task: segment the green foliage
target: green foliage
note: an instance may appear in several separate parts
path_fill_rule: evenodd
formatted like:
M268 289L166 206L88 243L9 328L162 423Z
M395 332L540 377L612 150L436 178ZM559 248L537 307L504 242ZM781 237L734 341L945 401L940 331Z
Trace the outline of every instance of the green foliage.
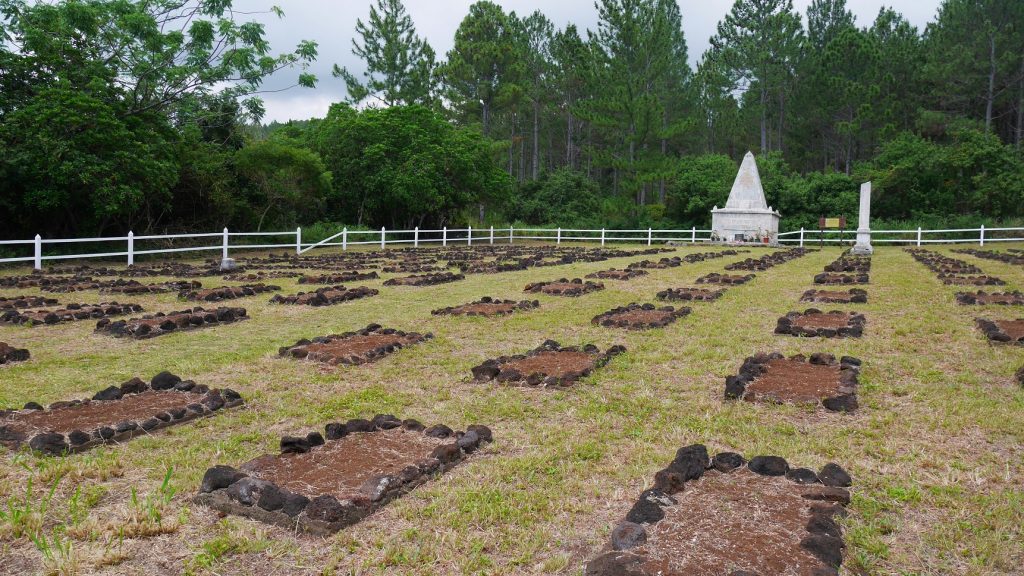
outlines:
M249 184L248 188L251 194L246 205L257 215L256 230L261 231L265 223L287 229L292 223L310 221L322 213L327 203L333 199L329 193L331 189L331 176L318 155L284 136L252 143L235 154L235 162L238 173ZM266 220L272 214L270 223Z
M543 174L540 179L524 183L510 199L504 213L509 220L544 226L571 226L591 229L600 227L604 224L601 212L602 196L600 189L595 182L579 172L564 168L551 173Z

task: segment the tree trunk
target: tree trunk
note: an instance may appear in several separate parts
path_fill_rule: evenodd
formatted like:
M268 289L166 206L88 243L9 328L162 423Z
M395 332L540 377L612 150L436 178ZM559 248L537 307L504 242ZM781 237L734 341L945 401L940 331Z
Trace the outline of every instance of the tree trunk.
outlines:
M508 171L510 178L515 178L515 148L516 126L516 116L514 112L511 116L510 127L509 154L508 167Z
M574 122L571 110L572 104L572 98L569 96L566 109L566 123L567 127L566 132L566 164L570 169L574 169L573 149L574 131Z
M488 102L485 99L482 103L482 132L484 137L488 137L490 130L490 107Z
M986 100L985 126L987 132L991 131L991 127L993 111L995 78L996 74L995 36L994 32L989 35L990 51L990 69Z
M538 179L540 158L539 150L540 130L540 104L539 100L534 100L533 105L533 141L532 158L531 175L533 180Z
M1024 138L1024 55L1023 53L1021 58L1020 85L1017 111L1016 138L1015 145L1018 150L1021 150L1022 141Z
M767 113L767 95L766 88L762 86L760 97L761 109L760 132L761 154L768 152Z

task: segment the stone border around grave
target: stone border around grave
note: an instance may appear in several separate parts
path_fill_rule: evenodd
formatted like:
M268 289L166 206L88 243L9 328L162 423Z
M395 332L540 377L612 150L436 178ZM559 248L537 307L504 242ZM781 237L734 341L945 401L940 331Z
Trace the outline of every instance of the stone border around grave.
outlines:
M11 346L5 342L0 342L0 365L5 365L20 362L28 361L31 356L28 349L21 349Z
M604 284L599 282L585 281L579 278L569 279L563 278L554 281L538 282L529 284L525 287L524 292L537 293L542 293L546 295L576 297L589 293L605 289ZM547 291L545 287L555 284L573 284L569 287L554 289Z
M344 422L326 424L324 435L313 431L303 437L281 437L281 453L301 453L352 433L370 433L399 427L436 438L453 438L455 442L440 445L426 458L405 468L397 475L379 475L369 479L360 488L361 498L341 500L327 493L310 498L279 487L271 482L253 477L230 466L218 465L208 469L204 475L199 492L194 498L194 502L222 512L251 518L263 522L320 536L328 536L356 523L432 478L449 470L493 438L491 429L482 425L470 425L465 432L456 432L443 425L427 427L413 419L399 420L391 415L376 415L373 420L355 419Z
M564 347L554 340L547 340L540 346L524 354L489 359L471 369L474 381L480 383L495 381L503 384L545 388L568 387L607 364L615 356L626 351L623 345L613 345L603 353L593 344ZM515 371L509 371L501 369L505 364L539 355L546 352L582 352L593 356L595 360L593 366L578 373L572 373L559 377L542 375L542 372L525 375Z
M422 343L433 338L433 334L429 332L422 334L414 332L406 332L390 328L384 328L378 324L371 324L361 330L317 337L312 339L301 339L291 346L281 347L279 351L279 356L312 361L327 365L359 365L374 362L411 345ZM307 345L316 343L324 344L336 341L349 339L359 336L369 336L372 335L395 335L401 337L408 337L415 340L407 344L395 343L383 345L358 355L353 355L345 357L337 357L337 362L331 362L314 358L309 360Z
M825 285L869 284L870 276L866 273L847 273L823 272L813 276L814 284Z
M738 275L733 275L717 273L710 273L699 278L694 282L697 284L734 285L742 285L757 278L755 274Z
M342 284L348 282L352 282L379 279L379 274L375 271L364 272L354 271L352 272L345 272L338 274L323 274L319 276L305 275L299 276L297 282L299 284L332 285Z
M863 336L866 319L863 313L834 310L826 312L816 308L809 308L802 312L792 311L778 319L777 325L774 331L775 334L803 337L842 338L849 337L859 338ZM838 328L816 327L803 327L795 324L795 320L803 316L812 314L842 315L847 317L846 325Z
M857 397L858 377L861 365L861 360L851 356L843 356L838 362L832 354L824 353L812 353L809 358L801 354L797 354L787 357L778 352L760 353L745 359L737 374L726 377L724 396L726 400L736 400L743 399L748 385L767 370L767 364L773 360L790 360L825 366L840 366L840 378L841 389L838 395L819 399L820 404L828 410L836 412L851 412L857 410L859 406Z
M187 331L233 323L249 319L245 308L231 307L222 307L208 310L201 307L196 307L189 310L175 311L165 313L161 312L151 315L125 320L111 321L107 318L98 321L95 332L104 333L117 338L128 337L139 339L147 339L175 332ZM147 324L138 324L132 328L132 324L145 320L151 320L168 318L154 329Z
M725 293L725 289L685 288L669 288L659 292L655 295L658 299L668 301L713 301L718 299Z
M239 286L223 286L215 288L185 291L180 292L178 296L180 300L196 301L215 302L253 296L258 294L282 290L280 286L259 283ZM201 294L207 292L204 296Z
M597 271L586 275L584 278L618 280L623 281L630 280L634 278L640 277L650 274L646 270L638 268L629 268L625 269L609 268L611 269Z
M275 294L268 302L276 304L320 306L328 306L363 298L371 297L379 294L379 290L362 286L351 289L341 285L323 287L309 292L300 292L290 295ZM339 293L332 296L328 294Z
M672 306L657 307L652 304L631 303L625 306L614 308L596 316L592 319L591 324L606 327L623 328L633 330L641 330L659 328L663 328L677 320L688 315L693 311L691 307L681 307L677 309ZM655 322L643 322L637 323L622 319L621 315L635 311L656 311L668 313L665 319Z
M796 485L821 484L820 488L802 495L803 498L820 504L812 505L812 515L806 526L807 535L802 538L799 545L821 561L825 570L820 576L837 575L843 559L842 549L846 546L841 537L841 530L834 520L835 516L844 517L851 497L848 487L852 486L852 477L835 463L826 464L818 473L806 468L792 468L784 458L777 456L756 456L748 462L742 455L732 452L721 452L710 458L705 445L696 444L680 448L672 462L665 468L655 474L654 486L642 492L624 519L614 527L611 533L610 551L603 553L586 564L584 576L654 576L640 570L644 558L628 551L647 542L647 527L654 525L665 517L664 509L679 504L672 495L682 491L686 483L700 479L707 470L715 469L725 475L744 466L760 476L784 476Z
M11 297L0 297L0 311L15 309L19 309L42 308L59 305L58 299L41 296L19 295Z
M859 303L867 303L867 293L864 289L856 288L852 288L847 291L849 298L838 298L829 296L819 297L818 295L823 292L829 292L824 290L812 289L805 291L801 296L800 301L805 302L830 303L836 304Z
M441 284L464 280L466 275L460 273L444 272L438 273L430 273L418 275L414 274L409 276L394 278L387 280L382 284L385 286L428 286Z
M437 309L431 312L432 315L473 316L478 316L489 317L510 315L517 311L526 311L539 308L540 304L538 300L525 300L519 301L498 299L494 299L488 296L484 296L479 300L464 304ZM499 311L492 314L487 314L475 312L463 312L462 309L470 306L479 305L495 305L493 304L508 305L512 306L512 310L508 312Z
M988 340L997 344L1016 345L1024 345L1024 338L1015 340L993 321L985 318L975 318L976 325L982 332ZM1024 321L1024 319L1017 319L1020 321Z
M115 302L106 302L97 304L80 304L76 303L68 304L63 308L54 310L9 309L0 313L0 323L28 326L32 327L40 325L53 325L68 322L92 319L98 319L126 315L143 311L143 306L134 303L122 304ZM30 316L30 314L44 314L41 319Z
M979 275L963 275L955 274L941 273L936 276L944 285L965 286L1001 286L1006 285L1006 282L1000 278L983 274Z
M681 266L684 261L681 257L677 256L673 257L663 257L657 260L652 260L646 259L628 264L627 268L632 270L641 269L664 269L673 268Z
M143 393L149 391L175 391L183 393L200 394L205 395L183 408L160 412L143 419L113 423L87 431L75 430L67 434L43 431L27 439L19 438L4 430L3 417L26 411L40 411L45 409L39 403L28 402L21 411L15 410L0 411L0 443L13 450L26 443L32 450L51 456L61 456L85 451L100 445L127 441L134 437L210 415L224 408L235 408L245 403L240 394L229 388L215 389L187 380L165 371L154 376L148 384L137 377L127 381L118 386L111 386L97 393L89 400L55 402L44 410L52 410L76 406L88 402L116 402L126 395Z
M1022 365L1020 369L1018 369L1014 376L1018 385L1024 388L1024 365Z
M995 292L989 293L980 290L976 293L964 292L958 292L955 296L957 303L961 305L996 305L1007 306L1024 305L1024 294L1020 291ZM1012 301L984 301L989 297L1004 297Z

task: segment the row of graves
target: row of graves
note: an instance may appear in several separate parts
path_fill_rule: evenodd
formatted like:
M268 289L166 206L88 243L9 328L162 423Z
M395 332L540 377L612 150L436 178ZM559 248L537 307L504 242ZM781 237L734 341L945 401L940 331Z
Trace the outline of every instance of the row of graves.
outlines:
M948 257L930 250L913 248L907 250L913 257L931 270L944 284L960 286L1003 286L1007 283L1000 278L985 274L979 267L960 259ZM1005 318L975 317L975 325L990 343L997 345L1009 345L1024 346L1024 318ZM975 291L962 291L955 294L956 303L965 306L986 306L1007 307L1024 306L1024 293L1018 290L996 290L980 288ZM1024 264L1024 252L1000 252L988 250L962 249L953 252L1011 264ZM1024 386L1024 365L1015 373L1014 378L1019 385Z

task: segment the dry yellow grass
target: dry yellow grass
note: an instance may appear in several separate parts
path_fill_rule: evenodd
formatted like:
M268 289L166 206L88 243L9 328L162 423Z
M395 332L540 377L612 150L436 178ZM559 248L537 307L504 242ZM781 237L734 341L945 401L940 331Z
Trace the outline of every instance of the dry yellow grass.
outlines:
M584 561L605 545L609 531L679 446L697 442L747 455L779 454L798 466L816 467L834 460L852 472L855 482L844 571L850 574L1019 574L1024 561L1024 391L1012 382L1013 372L1024 363L1024 347L990 346L973 326L973 317L1023 317L1020 307L958 307L949 288L899 248L880 248L873 259L868 305L819 305L865 311L869 324L860 340L797 339L772 334L778 316L809 306L798 301L817 272L840 253L833 247L773 268L711 303L693 303L694 313L663 330L635 332L591 326L592 316L627 302L653 302L656 291L685 284L740 257L729 257L663 270L627 282L603 281L608 289L576 299L540 296L541 308L500 319L430 316L430 310L490 296L520 300L526 283L623 266L634 258L468 277L465 281L431 287L382 288L380 296L324 308L269 305L264 295L231 302L249 309L251 321L136 342L92 334L93 322L35 329L0 326L0 340L31 349L32 361L0 368L0 407L85 397L111 384L168 370L206 385L234 387L247 399L247 406L115 446L59 460L6 452L0 462L0 510L23 501L31 477L34 503L54 487L38 533L71 549L68 565L80 574L579 574ZM236 465L275 448L280 435L322 428L325 422L385 413L458 427L481 422L494 428L496 441L486 450L359 524L323 541L213 512L190 503L205 469L216 462ZM794 407L727 403L721 400L725 376L735 372L746 354L767 351L849 354L864 359L858 414L841 415ZM629 351L570 391L544 391L470 383L469 369L486 358L525 351L550 338L566 343L624 344ZM329 368L276 357L277 348L303 338L359 328L373 322L403 330L432 331L437 338L366 366ZM0 532L0 574L33 574L57 571L38 545L6 528ZM1009 281L1008 289L1024 289L1024 269L993 261L951 253ZM150 312L183 308L172 294L116 299L140 303ZM62 302L110 299L86 292L59 296ZM303 289L289 279L274 279L287 293ZM167 469L173 469L166 504L161 489ZM151 504L160 513L156 529L146 508ZM39 291L6 289L0 296ZM379 288L382 280L352 283ZM683 247L677 255L709 249Z

